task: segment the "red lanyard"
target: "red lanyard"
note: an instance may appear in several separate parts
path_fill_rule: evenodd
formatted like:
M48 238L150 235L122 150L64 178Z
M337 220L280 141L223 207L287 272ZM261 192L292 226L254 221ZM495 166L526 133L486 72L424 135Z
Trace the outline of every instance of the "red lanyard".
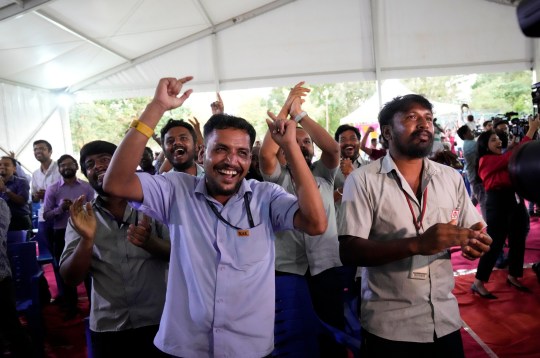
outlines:
M426 187L422 196L422 208L420 216L418 220L417 220L413 209L412 204L406 192L402 189L402 191L404 194L406 199L413 219L413 223L415 227L418 236L420 233L420 228L422 228L422 222L425 214L427 201L427 191L428 193L427 187Z

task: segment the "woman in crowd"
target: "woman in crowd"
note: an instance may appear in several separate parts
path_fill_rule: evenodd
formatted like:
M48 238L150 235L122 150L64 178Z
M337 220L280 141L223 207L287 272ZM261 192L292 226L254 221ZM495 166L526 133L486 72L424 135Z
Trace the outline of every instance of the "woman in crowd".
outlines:
M529 217L522 198L517 196L512 186L508 170L508 165L512 151L502 152L502 142L494 131L482 132L477 141L478 153L478 176L482 181L487 195L486 204L486 212L487 232L493 240L490 249L479 261L477 272L471 288L474 293L478 293L482 298L494 299L498 298L488 291L484 285L488 281L498 256L503 247L507 236L509 244L509 269L506 282L510 285L521 291L529 292L529 289L521 284L518 279L523 276L523 267L525 247L525 242L529 229ZM540 121L538 117L529 120L529 130L521 143L530 141L540 126Z

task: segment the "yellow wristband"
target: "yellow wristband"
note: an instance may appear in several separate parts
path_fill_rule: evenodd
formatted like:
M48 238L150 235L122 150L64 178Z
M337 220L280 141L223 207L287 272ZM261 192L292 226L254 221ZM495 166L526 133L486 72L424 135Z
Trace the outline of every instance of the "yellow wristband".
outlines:
M155 131L146 124L137 120L133 120L130 125L130 128L134 128L135 129L139 132L144 135L148 138L151 138Z

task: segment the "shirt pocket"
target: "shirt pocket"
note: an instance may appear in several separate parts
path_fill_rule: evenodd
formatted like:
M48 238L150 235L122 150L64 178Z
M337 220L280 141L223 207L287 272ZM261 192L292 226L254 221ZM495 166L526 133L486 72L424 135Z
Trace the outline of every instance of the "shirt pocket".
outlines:
M236 259L233 263L233 266L238 269L244 269L263 261L271 252L271 245L274 245L272 235L266 225L260 223L260 225L244 230L238 230L235 240Z

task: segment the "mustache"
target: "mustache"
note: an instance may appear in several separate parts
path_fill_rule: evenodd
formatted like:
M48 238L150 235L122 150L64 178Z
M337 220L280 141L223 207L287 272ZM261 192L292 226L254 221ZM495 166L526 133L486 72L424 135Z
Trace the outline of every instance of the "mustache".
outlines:
M420 136L421 135L427 135L430 140L434 139L433 138L433 134L430 132L426 130L417 130L412 133L411 134L411 138L416 138Z

